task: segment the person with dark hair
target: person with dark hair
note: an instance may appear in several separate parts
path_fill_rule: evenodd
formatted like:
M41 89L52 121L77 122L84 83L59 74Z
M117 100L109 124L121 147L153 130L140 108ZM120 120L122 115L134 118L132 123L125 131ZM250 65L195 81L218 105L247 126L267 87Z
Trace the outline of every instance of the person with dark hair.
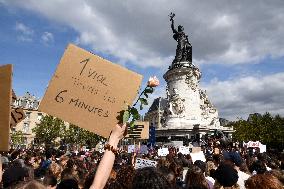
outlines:
M20 163L16 161L13 162L15 163L10 166L3 174L3 179L2 177L3 183L3 187L6 188L15 185L20 182L26 180L28 177L29 179L29 173L27 168L22 167Z
M129 188L130 184L131 185L135 171L133 167L134 166L128 165L121 167L117 173L116 178L116 184L118 184L122 187L121 188L125 189Z
M26 182L22 182L15 186L14 189L46 189L46 187L42 184L39 182L35 180L33 180Z
M261 162L263 161L258 160L253 163L252 164L250 168L251 173L252 172L256 172L258 174L262 174L266 172L267 170L265 164L266 163Z
M283 189L283 185L277 178L270 174L256 174L258 175L254 175L247 180L245 181L245 185L246 189Z
M194 165L200 168L205 177L206 181L209 186L210 189L214 189L213 188L215 181L212 177L208 176L205 175L205 173L207 165L206 163L200 160L196 160L194 163Z
M131 189L171 189L172 186L171 185L165 177L153 167L147 167L140 169L136 170L135 174L134 175Z
M213 164L214 162L215 167L218 167L221 161L220 155L218 154L213 154L212 158L213 160Z
M175 175L175 173L167 167L166 166L162 166L158 168L158 172L160 172L168 181L172 186L173 188L177 185L179 186L181 185L182 187L183 183L179 183L182 181L177 181Z
M189 168L185 178L185 188L188 189L192 189L196 188L203 189L209 189L209 186L205 178L204 173L198 166L194 165L193 166Z
M57 181L56 177L52 175L46 175L43 180L43 184L45 185L47 189L56 189Z
M75 171L71 168L66 168L62 171L61 175L61 179L60 179L61 181L69 179L73 179L77 181L79 180L78 176Z
M96 173L96 169L94 169L90 171L89 172L86 177L85 180L83 189L89 189L90 188L92 184Z
M262 163L265 167L267 171L271 171L272 169L271 168L267 166L269 157L268 158L267 154L263 153L259 153L258 155L257 153L257 158L261 163L262 161Z
M244 162L242 158L239 153L234 151L229 151L231 152L224 152L223 154L225 162L229 163L233 166L236 171L237 169L238 177L238 182L237 182L240 188L242 189L246 188L244 186L245 179L246 181L250 176L250 175L240 170L240 168Z
M66 180L62 180L57 186L57 189L79 189L78 182L74 179L64 179Z
M215 180L214 189L219 189L227 187L225 188L228 189L238 189L240 188L238 184L237 183L239 178L237 170L235 170L233 166L229 164L225 163L221 163L218 168L214 172L213 177Z
M11 156L11 159L12 161L19 158L20 154L20 151L18 150L16 150L12 152L10 158Z

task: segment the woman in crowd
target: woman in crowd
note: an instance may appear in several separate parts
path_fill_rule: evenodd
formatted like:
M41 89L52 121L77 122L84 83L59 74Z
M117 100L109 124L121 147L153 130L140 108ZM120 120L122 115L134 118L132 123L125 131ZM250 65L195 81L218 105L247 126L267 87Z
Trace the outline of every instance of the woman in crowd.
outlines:
M247 180L245 181L245 185L246 189L282 189L284 188L283 183L282 183L275 177L271 174L256 174L258 175L254 175Z
M215 180L214 187L214 189L240 189L239 185L237 184L238 180L238 173L236 169L230 164L226 163L221 163L216 170L216 171L213 172L213 175L212 175Z
M194 165L190 167L189 168L186 175L185 182L185 188L188 189L192 189L196 188L203 189L209 189L209 185L206 180L203 171L198 167Z

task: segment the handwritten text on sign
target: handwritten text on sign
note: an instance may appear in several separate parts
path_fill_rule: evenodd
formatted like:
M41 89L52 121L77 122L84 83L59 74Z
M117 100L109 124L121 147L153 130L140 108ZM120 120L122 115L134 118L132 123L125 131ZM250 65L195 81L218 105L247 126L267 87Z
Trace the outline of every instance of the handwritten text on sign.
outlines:
M133 129L131 130L129 126L128 129L128 133L127 131L128 135L124 137L126 138L141 139L149 139L149 123L148 121L142 122L144 121L136 121Z
M125 108L126 103L131 105L135 98L141 82L142 76L135 73L101 58L74 45L69 45L64 54L52 79L49 84L48 88L42 101L39 108L42 111L60 118L64 120L96 133L107 138L113 126L117 123L116 119L118 112Z
M16 108L12 110L11 113L11 117L10 126L11 128L14 127L20 122L25 119L26 116L22 108Z

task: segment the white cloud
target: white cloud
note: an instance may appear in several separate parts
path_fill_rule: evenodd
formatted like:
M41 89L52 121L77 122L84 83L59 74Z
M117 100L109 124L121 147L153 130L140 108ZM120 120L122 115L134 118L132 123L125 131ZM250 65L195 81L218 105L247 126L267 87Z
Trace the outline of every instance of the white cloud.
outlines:
M284 72L275 74L263 76L259 75L236 78L231 80L225 81L219 81L214 79L209 83L205 84L209 98L211 98L214 105L218 108L220 116L233 120L238 117L247 118L248 114L256 112L261 113L270 112L276 114L284 115L284 106L283 102L284 96L284 87L283 83L284 79Z
M268 56L275 58L284 56L284 1L278 0L272 2L263 0L241 1L228 2L227 0L209 1L181 1L173 2L169 0L159 1L138 1L134 0L116 1L106 1L84 0L80 1L72 0L57 0L43 1L29 0L25 1L17 0L2 1L6 6L17 7L33 11L51 20L71 27L77 31L79 35L77 42L90 45L94 50L117 57L122 63L129 62L144 67L152 66L157 67L167 65L171 62L171 58L175 53L176 43L172 38L172 34L170 28L170 23L167 15L173 10L176 14L176 24L184 25L185 30L188 35L193 46L193 57L195 61L206 63L223 63L232 64L257 62Z
M26 0L0 0L6 6L28 10L55 22L71 27L79 33L75 43L91 46L95 51L111 55L117 58L121 64L130 63L135 64L143 68L152 66L157 68L164 69L171 63L175 53L176 42L172 37L168 15L173 10L176 14L176 25L182 24L193 46L193 60L196 65L209 63L236 64L256 63L268 56L272 58L284 57L284 0L268 1L264 0L238 1L217 0L199 1L174 1L168 0L158 1L144 0L146 1L130 0L119 1L111 0L107 1L91 0L52 0L48 1ZM247 114L253 112L263 112L267 111L284 114L284 106L282 102L284 91L284 74L280 73L264 77L258 76L246 76L226 81L213 80L205 85L212 100L219 110L221 116L233 119L237 116L246 118ZM24 37L33 35L33 30L19 22L18 31ZM157 88L158 96L165 89ZM152 99L156 97L154 93Z
M41 37L41 41L45 44L47 45L53 42L54 42L54 37L52 33L48 32L44 32Z
M33 40L34 31L29 27L23 24L24 23L16 22L15 29L18 33L18 37L17 35L18 40L22 41L29 42Z

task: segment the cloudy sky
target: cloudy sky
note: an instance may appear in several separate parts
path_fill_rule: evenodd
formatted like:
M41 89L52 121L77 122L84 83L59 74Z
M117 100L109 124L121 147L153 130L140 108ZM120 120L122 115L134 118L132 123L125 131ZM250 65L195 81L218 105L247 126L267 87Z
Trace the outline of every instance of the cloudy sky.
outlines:
M246 1L222 0L193 1L187 0L182 1L162 0L153 1L149 0L142 1L130 0L119 1L111 0L100 1L92 0L47 0L43 1L31 0L0 0L0 64L14 64L14 79L13 84L17 94L22 96L27 90L37 96L42 97L50 79L68 43L74 43L105 58L144 75L144 84L150 75L157 75L162 83L153 96L157 97L164 94L166 84L162 77L171 63L175 53L176 43L172 37L172 33L168 16L171 11L176 13L175 19L177 24L183 25L193 46L193 55L194 63L202 70L201 87L207 90L209 98L218 109L220 116L232 120L242 117L246 118L249 113L259 112L263 113L267 111L276 114L284 115L284 64L284 0L278 0L271 1L257 0Z

